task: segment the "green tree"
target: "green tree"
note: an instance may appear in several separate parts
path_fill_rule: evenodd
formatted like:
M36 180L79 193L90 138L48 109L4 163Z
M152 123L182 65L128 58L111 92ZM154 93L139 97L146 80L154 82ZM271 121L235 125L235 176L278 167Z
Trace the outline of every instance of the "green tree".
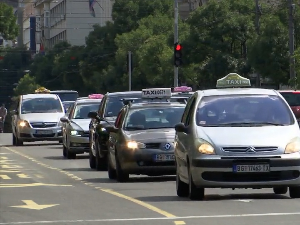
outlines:
M16 87L15 89L14 87L14 95L17 96L21 95L26 94L34 93L35 90L41 86L37 84L36 81L35 77L28 75L30 74L25 74L19 81Z
M9 40L13 40L18 34L18 26L16 22L16 16L15 16L13 11L13 7L12 7L5 3L0 3L0 33L3 37L4 39Z
M256 36L254 24L254 2L246 0L235 1L233 0L225 0L219 1L215 0L211 0L204 6L199 8L191 14L187 22L190 26L190 36L182 44L186 47L185 52L187 64L193 65L190 69L198 74L198 83L203 87L214 87L216 80L230 72L237 72L246 75L250 72L250 67L247 63L248 49L251 39Z

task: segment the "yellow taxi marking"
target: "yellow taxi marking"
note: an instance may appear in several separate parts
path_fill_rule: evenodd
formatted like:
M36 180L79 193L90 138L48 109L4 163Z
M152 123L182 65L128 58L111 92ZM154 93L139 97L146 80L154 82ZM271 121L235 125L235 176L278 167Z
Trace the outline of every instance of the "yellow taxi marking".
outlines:
M122 194L118 192L116 192L110 189L99 189L105 192L116 196L130 201L135 203L139 205L149 209L162 215L169 218L176 217L176 216L172 214L158 208L145 202L141 201L136 199Z
M182 225L187 224L183 221L174 221L175 225Z
M176 217L176 216L172 214L158 208L150 204L125 195L110 189L103 189L100 187L94 187L94 188L102 191L120 198L122 198L144 207L148 209L164 216L171 219ZM23 157L44 167L50 169L55 170L61 173L66 175L75 180L79 180L86 185L91 186L90 183L83 182L83 180L77 176L73 175L75 174L70 173L58 168L52 167L46 164L42 163L35 159L16 150L8 147L4 147L8 150ZM16 184L9 186L12 187L20 187L37 186L51 186L48 184L34 183L36 184L25 185L27 184ZM2 187L0 183L0 188L3 187L8 187L7 185ZM64 185L65 186L73 186L71 185ZM60 185L60 186L64 186L62 185Z
M22 200L22 201L25 205L12 206L10 207L19 208L23 208L27 209L40 210L48 208L59 205L60 204L54 204L44 205L40 205L31 200Z
M1 180L2 179L6 179L5 180L11 179L9 176L5 175L0 175Z
M37 183L31 183L29 184L0 184L0 188L6 188L21 187L34 187L41 186L56 187L70 187L73 185L65 185L53 184Z

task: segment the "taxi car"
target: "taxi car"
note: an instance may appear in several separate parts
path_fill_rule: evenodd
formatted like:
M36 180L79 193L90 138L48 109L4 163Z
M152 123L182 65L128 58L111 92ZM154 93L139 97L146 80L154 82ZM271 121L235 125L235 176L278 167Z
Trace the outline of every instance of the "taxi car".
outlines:
M158 101L158 99L171 99L171 88L158 88L154 89L142 89L142 99L147 99L147 102L137 103L130 102L122 108L117 117L115 125L106 127L106 130L110 133L108 147L109 145L108 160L108 175L110 179L116 179L120 182L124 182L128 180L130 174L141 174L151 176L175 174L175 168L174 143L175 132L174 127L180 120L186 104L176 102L162 101Z
M100 95L90 95L86 98L79 99L75 102L67 116L60 118L60 120L63 124L62 134L63 136L63 156L69 158L67 159L72 159L76 158L76 154L82 154L89 151L89 126L90 120L88 117L88 113L91 111L97 110L101 102L102 96Z
M107 170L107 154L108 150L107 143L109 136L108 132L106 130L106 126L113 125L120 110L124 106L123 99L128 98L141 98L141 91L126 91L124 92L118 92L106 93L103 98L98 109L90 112L87 116L91 119L89 125L90 137L90 141L89 164L91 169L102 170Z
M250 80L242 77L237 74L228 74L227 76L217 81L217 89L196 91L187 104L181 122L175 126L176 133L175 137L176 183L177 195L181 197L187 196L191 199L203 199L205 195L205 188L273 188L274 194L284 194L289 190L290 198L300 198L300 130L294 114L282 96L275 90L251 88Z
M18 102L16 108L12 113L12 127L13 145L23 145L23 142L46 141L59 141L62 139L61 128L59 121L60 118L65 114L62 103L59 97L55 94L51 94L45 89L36 90L34 94L30 94L24 95L19 96Z

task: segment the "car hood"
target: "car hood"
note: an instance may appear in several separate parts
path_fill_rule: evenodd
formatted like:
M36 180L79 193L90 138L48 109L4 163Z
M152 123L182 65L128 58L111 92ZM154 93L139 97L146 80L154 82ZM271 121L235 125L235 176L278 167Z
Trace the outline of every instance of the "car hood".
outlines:
M284 149L291 140L296 137L300 137L300 131L298 125L293 125L289 126L275 126L253 127L197 127L197 136L211 143L218 149L222 147L247 146L275 146Z
M71 123L76 125L79 126L82 130L87 131L89 130L89 126L91 119L72 119Z
M20 117L21 120L25 120L31 123L32 122L54 122L56 123L60 121L60 118L64 116L66 114L63 112L59 113L35 113L21 114Z
M175 137L175 129L173 128L167 128L165 129L152 129L146 130L130 131L126 131L124 132L130 141L131 140L132 140L144 142L156 142L159 140L163 141L164 140L169 142L173 142Z

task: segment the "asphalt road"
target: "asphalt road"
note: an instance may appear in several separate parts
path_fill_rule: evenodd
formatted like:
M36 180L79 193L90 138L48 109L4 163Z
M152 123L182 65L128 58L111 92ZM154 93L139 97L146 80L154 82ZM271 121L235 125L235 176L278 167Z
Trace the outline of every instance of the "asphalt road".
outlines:
M87 155L79 155L74 161L62 158L62 146L55 143L45 143L41 142L32 144L26 143L21 147L11 147L11 134L0 134L0 225L23 224L79 224L144 225L156 223L162 225L182 224L195 225L201 224L210 225L228 224L235 225L251 225L255 224L274 225L282 224L287 225L298 224L300 220L300 199L292 199L284 195L273 195L271 189L253 190L207 189L205 201L191 201L185 198L176 197L174 177L165 177L155 178L139 176L135 176L127 183L117 183L107 178L107 172L92 171L89 167Z

